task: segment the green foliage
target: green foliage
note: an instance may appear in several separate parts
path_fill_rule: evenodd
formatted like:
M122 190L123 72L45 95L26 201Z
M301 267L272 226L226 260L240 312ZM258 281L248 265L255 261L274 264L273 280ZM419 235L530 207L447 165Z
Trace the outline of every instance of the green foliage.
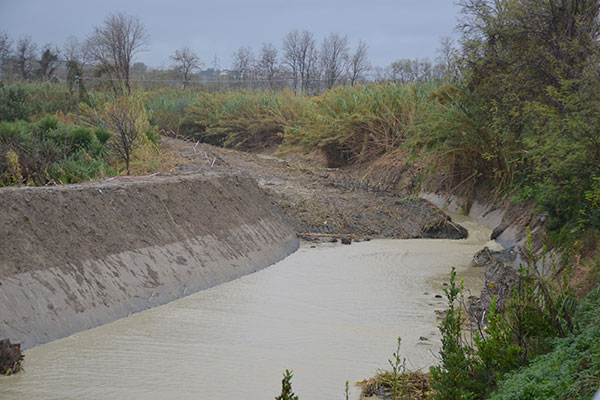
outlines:
M181 126L187 130L191 130L194 138L201 141L222 146L248 150L253 150L278 144L282 142L285 129L290 126L297 117L298 106L302 104L302 98L297 98L290 92L286 91L279 93L268 92L252 93L242 91L233 93L203 93L196 98L194 104L187 109Z
M0 83L0 121L13 121L27 118L30 113L30 106L27 101L27 97L24 88L15 85L7 86Z
M180 132L182 122L184 119L186 109L193 104L197 94L190 90L184 91L177 89L162 89L149 92L144 96L144 103L149 115L150 123L160 129L170 130L184 134L184 132Z
M51 182L62 183L73 183L96 179L113 173L108 164L108 156L103 145L88 128L61 125L55 117L46 117L35 123L29 123L22 121L0 123L0 186L29 184L34 185L43 185Z
M94 130L94 133L100 144L102 145L106 144L112 135L113 134L104 128L105 127L100 126Z
M292 372L286 369L283 375L282 384L282 390L280 395L276 397L275 396L275 400L298 400L298 396L295 395L292 390L291 380L293 376Z
M467 343L463 338L462 286L456 286L456 270L452 269L449 286L445 289L449 309L440 327L442 338L441 364L431 368L431 387L435 390L434 398L445 399L485 398L508 376L520 368L528 365L536 357L552 351L556 345L558 338L572 337L578 328L597 324L599 316L598 295L592 296L578 307L577 302L556 279L553 266L552 271L545 271L546 253L539 256L533 254L530 233L528 229L527 244L524 256L527 266L520 268L518 282L506 302L503 314L497 312L496 299L491 302L487 326L476 330L471 328L470 336L474 338L473 343Z
M340 87L330 90L308 102L305 109L300 115L299 123L287 132L286 142L299 143L305 146L322 148L330 167L337 167L357 162L372 160L378 156L398 148L415 130L420 118L425 116L419 112L431 89L429 85L399 86L391 84L352 87Z
M126 175L130 175L130 165L132 157L132 153L143 139L139 139L142 135L151 140L156 139L155 133L151 129L146 110L143 104L143 97L141 93L137 93L129 94L125 89L121 94L114 96L110 101L106 101L101 107L94 111L88 111L86 117L90 121L99 121L100 125L115 133L105 144L113 151L113 153L125 162Z
M575 333L554 342L552 351L536 358L527 367L512 373L500 384L497 392L492 395L491 399L498 400L537 399L590 399L600 385L600 292L598 288L587 295L579 307L576 317L583 327Z
M476 382L473 378L473 369L474 365L473 350L463 341L462 326L464 314L461 308L462 292L462 283L457 285L455 268L452 268L449 286L444 289L448 302L448 309L445 317L439 328L442 337L441 364L430 368L432 378L431 387L435 390L434 399L440 400L477 399Z
M399 337L397 341L397 346L396 350L393 354L393 358L388 360L388 362L391 368L391 380L390 384L391 390L391 395L393 400L398 400L402 398L406 395L406 388L402 387L400 380L401 376L406 373L406 359L401 357L400 354L401 338Z
M0 121L9 121L24 120L33 121L47 114L54 114L59 111L64 113L68 113L74 111L76 106L76 97L68 89L65 85L48 82L40 83L16 83L8 85L0 84Z
M497 312L496 305L496 299L494 298L491 303L488 318L488 324L483 333L475 332L475 343L476 353L479 360L475 363L474 370L474 378L478 383L480 390L480 394L489 394L495 387L497 382L503 378L504 374L522 365L523 361L523 350L519 345L514 342L514 333L502 314Z

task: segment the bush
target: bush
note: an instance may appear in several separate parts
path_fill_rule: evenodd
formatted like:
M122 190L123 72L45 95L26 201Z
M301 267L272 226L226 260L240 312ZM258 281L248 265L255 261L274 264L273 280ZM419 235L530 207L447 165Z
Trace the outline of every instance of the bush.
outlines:
M310 100L301 114L299 123L287 132L286 142L298 143L310 148L320 147L327 158L329 167L338 167L357 162L370 161L383 154L397 149L408 137L414 134L421 116L417 111L427 98L431 86L425 85L402 86L390 84L349 87L338 87Z
M251 93L247 92L204 94L197 97L194 104L186 110L185 118L181 125L186 133L191 132L194 138L200 141L217 145L247 150L253 150L264 148L282 143L286 128L293 126L300 106L303 102L302 98L298 98L288 91L277 93L264 91L260 93Z
M33 121L47 114L54 114L58 112L68 113L74 111L76 106L76 97L65 85L48 82L40 83L16 83L8 85L0 84L0 121L9 121L24 120Z
M0 123L0 186L28 184L37 185L43 185L53 181L59 183L74 183L99 178L112 173L107 163L107 155L102 144L88 128L61 125L55 117L46 117L35 123L29 123L22 121Z
M575 333L565 338L558 339L553 343L554 349L549 353L535 358L527 367L508 375L506 379L500 383L498 390L490 398L496 400L545 399L591 399L600 386L600 291L598 288L586 296L579 308L576 317L583 327Z

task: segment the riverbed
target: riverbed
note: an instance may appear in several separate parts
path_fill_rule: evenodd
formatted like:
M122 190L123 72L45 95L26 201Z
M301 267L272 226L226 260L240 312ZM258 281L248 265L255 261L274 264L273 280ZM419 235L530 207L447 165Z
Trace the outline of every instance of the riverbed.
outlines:
M440 343L436 310L444 310L443 283L447 282L451 266L456 266L460 278L465 278L465 286L477 295L483 283L483 270L467 267L473 255L485 245L496 247L496 243L488 241L491 230L466 217L453 215L453 219L469 229L469 238L465 240L442 240L426 239L396 240L382 239L344 245L338 243L302 246L297 252L269 268L170 303L91 330L27 350L23 374L0 378L0 399L265 399L274 398L281 390L281 373L286 369L293 370L293 389L300 399L343 399L345 380L351 383L351 398L357 398L359 391L353 384L388 366L387 360L395 349L397 337L402 337L401 355L406 358L408 369L426 369L435 362Z

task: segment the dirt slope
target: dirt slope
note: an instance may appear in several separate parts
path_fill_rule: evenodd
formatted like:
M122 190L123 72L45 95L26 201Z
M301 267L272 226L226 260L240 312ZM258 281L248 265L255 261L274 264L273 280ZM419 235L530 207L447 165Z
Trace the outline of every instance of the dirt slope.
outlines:
M466 234L466 230L454 223L440 210L425 200L407 197L388 191L379 190L353 182L348 174L340 170L320 167L312 163L282 159L263 154L252 154L174 139L166 138L163 142L167 147L181 153L187 161L179 165L180 171L232 170L246 172L252 177L274 202L280 206L298 233L317 233L343 236L366 237L413 238L463 238Z

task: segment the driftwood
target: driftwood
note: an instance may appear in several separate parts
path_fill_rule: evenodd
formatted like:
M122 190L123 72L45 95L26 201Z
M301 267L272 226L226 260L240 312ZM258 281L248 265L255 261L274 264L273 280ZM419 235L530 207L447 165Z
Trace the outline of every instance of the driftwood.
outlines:
M21 366L24 356L21 350L21 344L11 344L10 340L4 339L0 341L0 375L8 375L16 373L21 370Z

